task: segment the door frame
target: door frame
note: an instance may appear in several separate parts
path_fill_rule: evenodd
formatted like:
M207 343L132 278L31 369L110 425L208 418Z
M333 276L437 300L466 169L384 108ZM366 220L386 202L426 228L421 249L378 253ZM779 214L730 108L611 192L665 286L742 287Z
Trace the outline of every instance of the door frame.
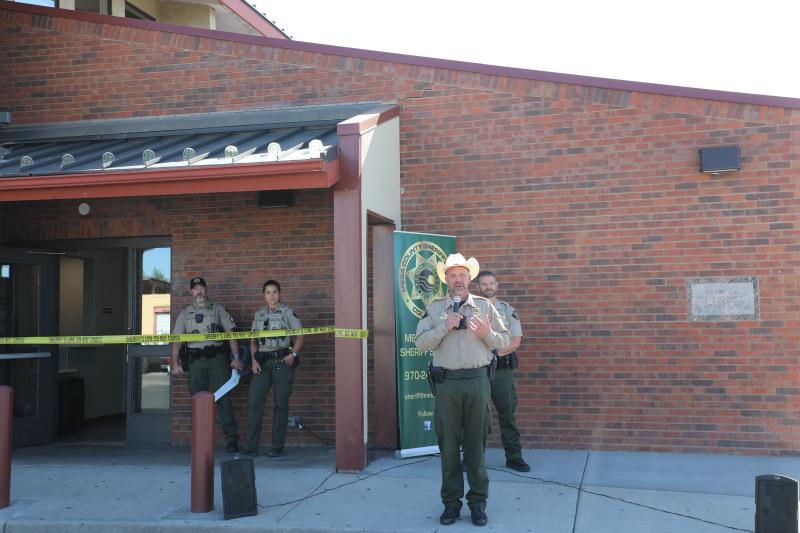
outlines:
M16 359L34 359L38 360L37 379L37 415L30 417L15 417L13 421L12 444L13 448L49 444L55 440L57 432L57 423L56 410L58 383L58 352L57 345L22 345L22 348L9 353L17 354ZM23 247L5 247L0 247L0 263L38 265L37 326L37 336L49 336L57 333L58 285L58 266L55 255L39 248Z
M126 270L125 277L127 281L125 309L126 335L137 334L134 330L139 305L136 300L138 283L137 276L137 250L142 249L164 247L172 247L172 236L103 238L51 240L15 243L10 244L15 247L33 247L40 249L56 250L58 255L62 253L75 257L77 252L102 249L126 249ZM133 373L136 367L134 358L149 355L157 354L159 349L164 350L165 346L126 345L126 365L125 376L126 442L145 443L168 443L170 435L171 409L165 414L142 414L134 412L132 388L133 382ZM55 283L56 291L59 284L56 271Z
M171 344L162 345L127 344L127 358L126 385L127 389L126 414L126 441L132 443L157 443L164 444L169 443L171 434L171 400L166 413L137 413L135 410L133 394L136 369L138 368L137 359L150 356L159 356L169 358L171 354ZM171 247L171 238L147 240L147 243L129 247L127 256L128 274L128 331L131 336L142 332L136 331L137 317L141 319L140 303L138 298L140 281L139 270L139 251L145 249ZM172 378L168 373L168 381L171 388ZM167 395L171 399L171 392Z

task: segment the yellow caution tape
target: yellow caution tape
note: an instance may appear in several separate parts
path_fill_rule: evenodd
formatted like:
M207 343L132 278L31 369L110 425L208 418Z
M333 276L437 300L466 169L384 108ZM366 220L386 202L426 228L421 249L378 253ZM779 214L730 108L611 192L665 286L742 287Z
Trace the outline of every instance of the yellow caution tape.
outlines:
M282 330L275 330L194 334L125 335L71 336L6 337L0 337L0 345L40 345L59 344L82 345L155 343L164 342L196 342L226 340L293 336L332 333L338 338L357 338L362 339L368 337L368 330L339 328L331 326L325 326Z

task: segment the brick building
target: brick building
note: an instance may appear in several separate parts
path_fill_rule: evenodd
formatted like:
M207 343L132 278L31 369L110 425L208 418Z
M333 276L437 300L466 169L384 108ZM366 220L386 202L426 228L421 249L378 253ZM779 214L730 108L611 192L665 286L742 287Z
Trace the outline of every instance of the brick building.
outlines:
M0 181L0 244L10 249L59 250L80 258L121 249L119 281L136 251L164 245L171 249L173 317L188 300L187 278L200 272L208 279L211 296L227 304L239 324L246 325L261 301L258 287L267 276L281 280L285 299L308 325L370 326L370 342L310 336L291 407L322 438L336 439L339 468L361 468L365 446L392 446L391 355L381 351L389 332L383 326L386 232L393 229L457 235L459 249L498 273L503 296L518 308L525 333L518 376L520 429L525 447L784 454L800 452L800 394L798 360L800 313L800 244L798 175L800 164L800 100L617 81L420 58L141 22L0 2L0 55L8 71L0 80L0 106L10 112L14 123L0 130L3 145L37 141L60 142L76 128L134 131L138 122L180 132L186 118L265 116L258 127L334 123L338 156L303 169L303 182L264 163L257 176L194 174L170 182L170 169L140 165L126 172L133 182L110 189L102 168L42 175L12 165ZM168 440L188 442L188 395L181 379L172 379ZM701 174L699 149L737 146L741 170ZM264 191L295 189L293 207L264 210ZM399 198L380 199L387 212L366 205L383 185L399 189ZM234 392L238 419L243 425L247 394L243 388ZM289 444L314 441L311 435L291 432ZM88 216L76 211L80 201L91 206Z

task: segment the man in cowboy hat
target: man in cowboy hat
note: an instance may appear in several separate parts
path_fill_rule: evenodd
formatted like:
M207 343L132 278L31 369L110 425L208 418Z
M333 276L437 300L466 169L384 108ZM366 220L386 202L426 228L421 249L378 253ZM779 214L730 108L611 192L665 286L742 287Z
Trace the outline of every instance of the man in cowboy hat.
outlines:
M489 372L493 356L491 349L504 350L511 344L511 337L496 309L488 299L470 294L469 283L480 272L476 258L465 259L461 253L449 255L445 263L437 263L438 276L448 287L448 295L430 303L416 330L416 346L423 351L433 350L431 373L436 384L435 412L434 421L441 455L442 471L441 497L445 508L440 517L441 525L451 525L459 517L464 493L464 482L459 456L459 448L463 447L469 488L466 497L473 523L482 527L488 522L485 511L489 484L484 455L488 429L491 423L489 411L490 389Z
M232 339L228 341L233 359L223 350L223 341L195 341L186 343L189 354L189 379L188 386L190 394L208 390L215 391L231 377L231 367L241 371L244 367L239 359L237 342ZM189 282L193 303L179 314L173 330L173 334L230 332L236 327L233 319L223 305L212 301L207 296L207 286L203 277L194 277ZM230 394L226 394L217 403L217 412L219 421L224 433L228 452L238 452L237 424L232 412ZM182 342L172 342L172 375L178 375L183 373L179 357Z

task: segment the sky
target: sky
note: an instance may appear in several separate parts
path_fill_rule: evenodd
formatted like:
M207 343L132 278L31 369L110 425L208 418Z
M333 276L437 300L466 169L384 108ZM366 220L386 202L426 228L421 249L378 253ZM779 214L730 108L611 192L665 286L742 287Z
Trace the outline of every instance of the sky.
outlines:
M144 276L149 276L153 273L153 269L156 268L162 272L166 277L169 280L171 276L171 248L152 248L145 251L143 255L143 264L142 268Z
M474 0L354 0L289 2L268 0L248 0L294 40L413 55L570 74L765 95L800 97L800 72L798 54L800 47L800 0L637 0L567 0L559 2L532 0L499 0L478 2Z

